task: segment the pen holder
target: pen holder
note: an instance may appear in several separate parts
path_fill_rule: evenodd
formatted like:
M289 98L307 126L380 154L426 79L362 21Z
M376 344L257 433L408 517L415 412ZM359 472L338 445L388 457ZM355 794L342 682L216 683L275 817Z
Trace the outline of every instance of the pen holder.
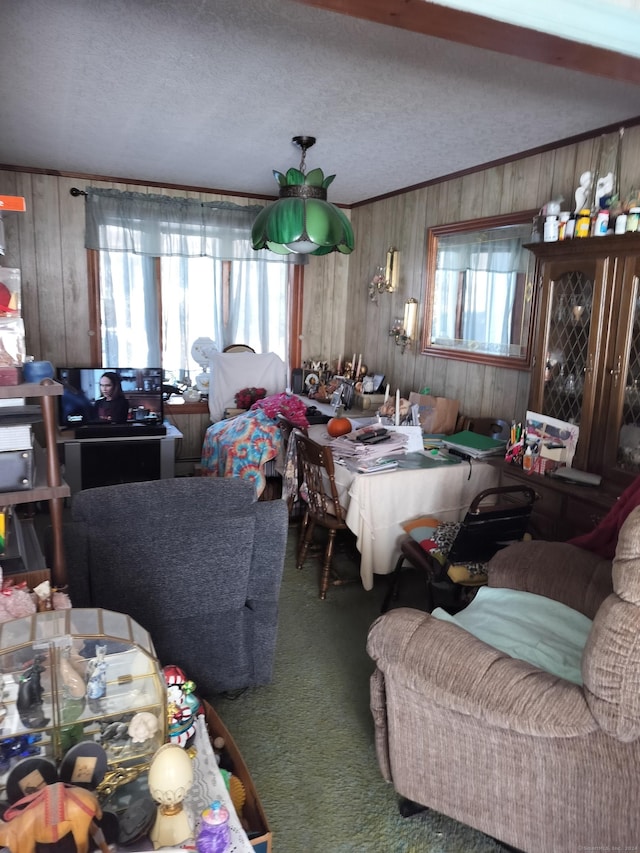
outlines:
M522 467L525 450L525 442L522 437L520 440L513 443L509 442L507 445L505 456L505 461L511 464L514 464Z

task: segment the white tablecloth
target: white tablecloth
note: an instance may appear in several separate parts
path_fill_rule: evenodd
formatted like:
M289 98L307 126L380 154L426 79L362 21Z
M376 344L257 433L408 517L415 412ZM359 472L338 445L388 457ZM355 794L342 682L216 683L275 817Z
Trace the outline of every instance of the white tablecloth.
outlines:
M336 465L336 480L342 503L347 509L346 523L356 536L358 549L361 554L361 578L365 590L373 589L373 574L387 574L393 571L400 553L399 542L404 534L401 522L423 515L432 515L444 521L461 520L472 500L482 490L499 485L499 470L486 462L474 461L470 464L464 461L459 464L425 469L396 469L386 472L371 474L356 474L341 465ZM310 437L319 442L330 443L325 425L315 425L309 429Z

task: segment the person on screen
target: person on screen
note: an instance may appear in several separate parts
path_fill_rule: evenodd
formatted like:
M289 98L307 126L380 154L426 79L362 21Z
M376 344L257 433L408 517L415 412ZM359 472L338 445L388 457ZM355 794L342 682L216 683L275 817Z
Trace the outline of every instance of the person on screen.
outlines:
M122 390L120 377L114 371L106 371L100 378L100 396L93 405L96 418L101 422L108 422L116 424L126 423L128 419L129 403Z

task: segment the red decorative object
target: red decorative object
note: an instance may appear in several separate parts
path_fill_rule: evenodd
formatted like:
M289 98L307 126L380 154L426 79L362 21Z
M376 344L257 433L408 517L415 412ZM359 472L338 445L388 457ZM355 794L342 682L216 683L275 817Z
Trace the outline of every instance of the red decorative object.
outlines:
M252 409L262 409L267 416L274 420L279 413L283 415L297 427L306 429L309 425L306 415L307 406L304 402L294 395L283 392L283 393L272 395L255 403Z
M250 409L253 404L266 396L266 389L262 388L248 387L237 392L235 396L235 400L237 408L246 409Z

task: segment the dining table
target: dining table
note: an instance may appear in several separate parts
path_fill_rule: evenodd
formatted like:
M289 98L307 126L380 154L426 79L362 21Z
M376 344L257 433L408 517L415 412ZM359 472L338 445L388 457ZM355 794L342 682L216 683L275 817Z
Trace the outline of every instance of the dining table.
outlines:
M462 519L473 499L480 491L499 485L499 468L484 460L445 461L432 457L426 467L398 467L383 471L370 473L359 473L340 463L335 453L335 479L342 504L346 510L346 524L356 537L356 546L361 556L360 575L364 590L371 590L374 585L374 574L384 575L392 572L400 554L400 544L405 533L402 523L421 516L432 516L443 521L458 521ZM309 437L319 443L333 445L324 423L309 426Z

